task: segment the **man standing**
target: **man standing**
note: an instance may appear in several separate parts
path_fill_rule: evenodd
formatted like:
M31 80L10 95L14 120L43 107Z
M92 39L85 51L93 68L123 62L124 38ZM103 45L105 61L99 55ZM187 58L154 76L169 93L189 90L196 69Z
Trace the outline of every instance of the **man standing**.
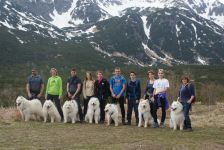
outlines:
M110 94L109 84L107 80L104 77L103 79L103 75L102 71L97 71L97 79L94 84L94 96L95 96L99 99L100 103L100 122L103 123L105 119L105 112L104 112L106 101L108 97Z
M128 110L127 115L128 125L131 125L132 110L134 109L135 113L136 123L137 126L138 124L139 119L138 116L138 106L141 95L141 91L140 80L136 79L136 73L132 71L131 73L130 71L130 79L128 83L127 82L126 91L126 102L128 105Z
M26 89L28 97L29 100L36 99L40 99L43 94L44 89L44 85L43 81L41 77L38 73L37 69L35 68L32 69L32 74L28 77L26 87Z
M80 100L81 87L82 83L80 79L77 76L76 69L74 68L72 68L70 74L71 72L71 78L70 76L67 82L67 97L71 100L76 100L76 101L78 105L78 109L80 121L81 123L83 120L83 116Z
M122 76L121 75L121 71L119 67L116 67L114 71L115 75L111 77L110 82L110 88L112 99L112 103L119 103L120 105L122 117L122 124L125 125L126 125L125 121L125 117L124 100L124 94L126 86L126 82L124 77Z

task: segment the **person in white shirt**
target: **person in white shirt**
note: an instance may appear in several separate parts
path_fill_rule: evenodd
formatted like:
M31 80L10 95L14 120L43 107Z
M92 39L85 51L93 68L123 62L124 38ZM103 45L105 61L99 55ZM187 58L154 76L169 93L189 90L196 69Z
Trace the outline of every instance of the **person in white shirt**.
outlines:
M164 71L163 69L159 69L158 72L158 79L154 82L153 86L154 90L154 100L153 113L154 123L153 127L155 128L159 127L164 128L165 126L166 111L169 107L169 103L167 97L167 90L169 87L169 82L164 76ZM160 106L162 109L162 116L160 125L158 125L157 118L157 110Z

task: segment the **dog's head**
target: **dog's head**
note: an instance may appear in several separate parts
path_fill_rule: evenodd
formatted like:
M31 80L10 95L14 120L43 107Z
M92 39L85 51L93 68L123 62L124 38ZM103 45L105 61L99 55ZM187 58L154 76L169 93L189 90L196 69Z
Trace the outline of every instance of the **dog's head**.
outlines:
M182 104L178 101L173 101L173 103L171 105L171 111L176 112L180 112L184 109L183 108Z
M54 105L52 101L50 100L46 100L44 104L44 107L47 109L49 109Z
M89 102L90 105L94 107L98 107L99 106L99 102L98 98L94 97L92 97Z
M73 105L72 101L67 101L64 103L64 107L69 110L72 109L72 105Z
M17 107L21 107L22 105L26 100L23 96L18 96L16 100L16 103Z
M140 108L143 112L150 111L150 109L149 100L145 99L141 99L139 105Z
M107 113L108 112L111 110L111 104L107 104L105 107L104 111Z

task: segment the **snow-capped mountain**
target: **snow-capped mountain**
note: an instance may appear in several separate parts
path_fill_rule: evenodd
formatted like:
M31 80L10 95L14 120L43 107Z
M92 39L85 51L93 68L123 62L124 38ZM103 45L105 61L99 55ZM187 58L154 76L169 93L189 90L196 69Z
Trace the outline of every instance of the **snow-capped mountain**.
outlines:
M14 35L21 45L34 41L39 42L43 40L38 41L36 36L49 39L51 43L56 44L60 41L65 43L69 41L74 41L74 43L80 44L76 39L78 36L82 40L87 40L92 47L92 49L101 54L108 57L113 61L115 57L125 59L127 64L132 63L144 66L152 65L160 63L169 65L176 64L209 64L224 63L224 0L0 0L0 28L7 28L9 34ZM28 39L23 35L27 33L32 34L34 39Z

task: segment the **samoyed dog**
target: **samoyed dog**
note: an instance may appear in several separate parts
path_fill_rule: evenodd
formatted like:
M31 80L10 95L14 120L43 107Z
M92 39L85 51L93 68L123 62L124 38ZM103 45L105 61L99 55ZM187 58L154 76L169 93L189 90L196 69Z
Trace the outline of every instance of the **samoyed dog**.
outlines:
M173 130L177 130L177 126L179 126L181 131L182 129L183 131L184 123L184 115L183 108L182 104L178 101L174 101L171 106L171 110L170 117L171 117L170 122L170 128L173 128Z
M146 129L149 123L152 125L153 123L153 119L151 115L150 110L149 100L141 99L138 107L139 119L138 127L141 127L143 123L143 118L145 122L144 121L144 126Z
M64 121L64 123L66 123L71 120L73 124L74 123L75 123L77 118L78 112L78 105L76 101L74 100L70 100L72 101L65 101L65 102L62 109L63 109Z
M118 115L119 117L118 109L117 105L113 104L107 104L105 107L104 112L105 110L107 121L107 125L109 126L111 122L111 118L115 123L115 126L118 126Z
M94 97L93 97L91 98L90 99L88 105L88 107L87 112L85 117L85 121L91 123L93 122L93 116L95 121L95 122L97 125L100 119L100 104L98 98Z
M61 117L54 103L50 100L46 100L43 106L43 110L44 122L47 122L48 115L51 119L51 123L53 123L55 121L59 122L61 121Z
M16 100L17 109L19 110L21 115L22 119L26 121L26 122L30 120L31 116L35 115L34 116L36 120L40 120L40 117L43 117L42 109L42 105L40 101L38 99L28 100L22 96L18 96Z

